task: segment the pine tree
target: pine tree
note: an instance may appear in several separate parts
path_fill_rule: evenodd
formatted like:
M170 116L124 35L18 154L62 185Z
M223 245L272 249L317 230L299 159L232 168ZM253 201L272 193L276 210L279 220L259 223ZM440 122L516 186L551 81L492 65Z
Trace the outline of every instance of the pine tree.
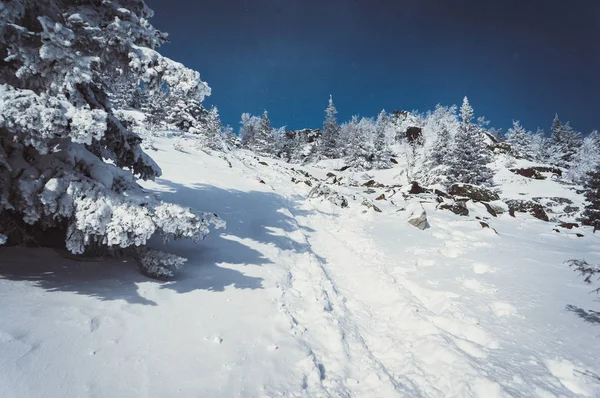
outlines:
M161 170L140 146L141 137L125 128L111 106L106 88L110 82L109 76L117 68L134 75L151 90L165 84L173 94L178 92L201 101L211 91L196 72L162 56L155 50L166 38L147 21L153 14L141 0L111 1L22 0L2 3L0 15L0 53L3 59L0 74L0 233L8 244L17 244L28 240L44 245L61 246L73 253L85 253L130 247L142 247L155 232L166 238L182 238L201 239L206 235L210 224L222 224L213 214L197 213L190 209L160 201L141 189L135 180L156 178ZM183 260L139 249L138 253L143 270L155 276L168 276Z
M585 209L582 215L581 222L585 225L594 226L594 232L600 229L600 164L592 172L588 173L588 177L584 184L585 196L588 203L585 207Z
M559 119L557 114L552 124L552 142L550 150L550 160L558 166L568 168L572 165L574 157L582 143L581 134L573 129L568 122L563 124Z
M392 156L389 147L389 142L390 118L384 109L382 110L378 116L375 125L374 159L373 166L378 169L390 168L391 164L390 160Z
M568 172L569 177L574 181L579 182L583 181L587 178L589 173L594 171L599 164L600 166L600 149L597 142L598 136L592 133L583 139L582 144L578 149L576 154L574 155L571 167Z
M433 146L431 149L431 167L435 167L449 164L450 160L449 158L452 153L451 142L451 138L450 133L446 125L442 125L438 133Z
M213 107L208 112L205 118L201 122L199 128L191 128L190 132L194 133L199 135L198 139L201 146L215 150L222 151L226 149L222 126L217 107Z
M244 138L244 145L248 148L262 155L273 155L274 131L270 124L270 122L267 111L265 110L261 118L251 117L247 119L246 135Z
M521 125L519 121L513 121L513 126L507 131L506 138L506 142L510 144L513 153L520 156L528 158L532 158L531 136L533 136L524 129Z
M340 156L339 141L340 127L338 124L336 116L337 112L333 102L332 96L330 96L328 107L325 109L326 117L324 122L319 151L321 155L327 158L335 158Z
M478 185L490 185L493 175L491 169L487 166L490 161L490 154L484 140L483 131L472 123L474 113L472 108L469 103L467 97L464 97L463 103L460 109L460 114L461 122L455 137L455 145L450 163L449 178L455 182L460 182Z

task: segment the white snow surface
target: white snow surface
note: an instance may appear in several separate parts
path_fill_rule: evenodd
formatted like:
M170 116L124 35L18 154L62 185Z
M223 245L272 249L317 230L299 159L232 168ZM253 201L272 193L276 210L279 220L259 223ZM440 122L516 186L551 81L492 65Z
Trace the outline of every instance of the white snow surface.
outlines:
M591 263L600 263L600 236L585 228L555 232L556 223L543 222L528 215L490 217L483 206L470 204L467 218L436 209L434 198L403 199L400 193L384 200L374 200L385 190L365 194L366 187L332 187L348 198L350 207L342 209L326 200L305 199L311 188L293 168L324 179L328 171L364 182L369 177L386 184L399 184L399 169L358 173L332 171L324 161L314 168L288 164L241 151L226 155L193 150L190 143L183 152L173 150L172 140L159 138L152 156L163 169L163 177L144 186L159 193L163 199L217 214L227 222L227 229L213 233L203 242L178 241L167 244L167 250L189 259L173 281L161 282L145 278L129 258L85 261L64 257L49 249L0 247L0 397L509 397L545 397L600 396L600 321L598 296L563 261L582 257ZM580 205L581 199L573 190L551 180L531 181L501 169L495 178L503 197L520 198L566 196ZM429 228L421 231L408 223L406 211L414 206L419 200L427 214ZM360 204L365 198L382 210L378 213ZM476 217L487 217L491 228L482 228Z

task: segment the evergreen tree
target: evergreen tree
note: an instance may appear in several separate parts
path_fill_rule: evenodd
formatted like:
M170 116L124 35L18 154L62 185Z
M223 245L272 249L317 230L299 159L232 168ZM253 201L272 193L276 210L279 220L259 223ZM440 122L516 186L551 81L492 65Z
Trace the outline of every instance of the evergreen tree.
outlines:
M244 138L244 145L248 148L262 155L272 155L274 140L274 132L270 124L267 111L265 110L261 118L251 117L247 119L247 125L245 128L247 132Z
M546 136L544 130L538 128L536 132L531 137L530 149L534 160L542 162L547 162L549 158L549 152L550 140Z
M571 166L575 155L582 143L581 134L573 129L568 122L563 124L559 119L557 114L552 124L552 143L550 149L550 160L558 166L567 168Z
M450 179L456 182L470 183L476 185L490 185L493 175L491 169L487 166L490 161L490 154L484 139L483 131L472 123L474 112L466 97L464 97L463 103L460 109L460 115L461 121L455 139L455 144L450 165L449 175Z
M590 172L593 172L600 163L600 149L597 141L598 137L597 134L591 134L584 138L581 145L574 156L571 168L569 170L568 175L573 181L580 182L585 180Z
M324 122L319 151L321 155L327 158L335 158L340 156L341 154L339 143L340 126L338 124L336 116L337 112L333 102L332 96L330 96L328 107L325 109L326 117Z
M110 82L109 76L117 68L137 76L141 83L152 89L164 84L169 90L202 100L211 91L196 72L162 56L155 50L166 38L147 21L153 14L141 0L96 1L92 0L21 0L5 2L0 6L0 53L3 60L0 75L0 234L8 244L18 244L28 240L44 245L60 246L76 254L130 247L136 247L143 271L158 277L168 276L184 260L142 248L155 232L165 237L200 239L206 235L210 224L222 224L213 214L196 213L190 209L160 201L142 189L135 180L156 178L161 170L141 148L141 137L125 128L111 106L106 88Z
M588 177L584 184L585 194L588 203L585 207L585 209L582 215L581 222L585 225L594 226L594 232L600 229L600 164L592 172L588 173Z
M435 167L449 164L450 160L449 158L452 153L451 142L451 138L450 133L446 125L442 125L438 133L433 146L431 149L431 167Z
M198 139L201 146L215 150L222 151L226 149L224 138L222 125L217 108L213 106L202 121L199 128L191 128L189 132L195 133L199 135Z
M374 168L381 169L390 168L391 164L390 160L392 156L389 147L389 135L391 121L385 110L382 110L378 116L375 124L374 161Z
M507 131L506 138L506 142L509 143L514 154L525 157L530 158L532 157L531 139L531 134L526 131L521 125L519 121L513 121L513 126Z

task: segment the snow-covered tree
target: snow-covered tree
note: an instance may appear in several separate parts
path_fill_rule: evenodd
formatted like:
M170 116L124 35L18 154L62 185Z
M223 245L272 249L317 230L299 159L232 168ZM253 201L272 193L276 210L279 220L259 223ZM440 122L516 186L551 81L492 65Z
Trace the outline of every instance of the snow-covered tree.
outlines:
M140 147L141 137L125 128L112 108L105 88L109 82L106 77L116 68L134 74L150 90L166 84L169 90L202 100L211 91L196 72L160 55L155 49L166 37L148 22L153 12L140 0L95 1L91 0L22 0L5 2L0 7L0 56L3 60L0 73L0 232L11 245L28 240L43 245L61 245L73 253L143 246L155 232L166 238L202 239L208 232L210 224L222 224L212 213L196 213L190 209L160 201L141 189L135 178L150 179L160 175L160 169ZM171 267L182 263L176 257L162 256L162 262L151 252L143 250L137 253L144 271L157 276L171 275Z
M391 136L390 131L395 131L391 125L391 121L389 116L384 109L379 114L375 122L375 127L374 154L373 167L379 169L390 168L392 164L390 161L392 154L390 150L390 140Z
M561 167L570 167L573 161L574 157L582 143L581 134L573 129L568 122L563 124L556 115L552 125L552 141L550 149L550 161Z
M200 146L201 147L209 148L214 150L221 151L226 150L227 146L224 137L222 124L219 117L218 108L213 106L208 112L205 118L201 121L199 126L190 128L190 132L198 135L197 139Z
M542 129L538 128L536 133L532 134L531 137L530 149L534 160L542 162L547 162L549 157L549 151L550 141L548 137L546 137L545 133Z
M262 118L253 117L243 116L242 124L245 132L244 139L244 145L248 148L262 155L272 155L272 151L274 142L274 131L271 126L267 111L264 111Z
M585 207L581 221L585 225L589 225L594 227L594 232L600 229L600 165L597 165L595 169L587 175L587 178L584 184L585 196L588 203Z
M573 158L572 165L568 173L569 177L573 180L577 182L585 181L588 177L589 173L593 172L600 163L600 147L598 144L598 132L593 132L593 133L584 138L581 144Z
M340 127L337 121L336 114L337 116L337 111L334 105L332 96L330 96L329 102L325 112L326 116L323 126L323 130L321 138L319 151L321 155L327 158L336 158L341 156L340 149L339 134L340 136Z
M375 122L370 118L363 118L359 119L358 116L353 116L351 121L343 124L340 129L340 136L345 143L344 147L345 159L347 165L360 169L367 170L373 168L373 162L375 159L373 140L375 133Z
M492 170L487 166L490 161L490 154L484 139L484 132L472 123L474 114L473 109L469 103L467 97L464 97L460 112L461 122L455 137L455 143L450 163L449 176L452 181L457 182L469 183L476 185L489 185L493 176Z
M531 143L532 139L532 134L527 132L527 130L523 127L521 125L519 121L513 121L512 127L508 129L506 136L506 142L511 145L512 152L516 155L528 158L533 158Z

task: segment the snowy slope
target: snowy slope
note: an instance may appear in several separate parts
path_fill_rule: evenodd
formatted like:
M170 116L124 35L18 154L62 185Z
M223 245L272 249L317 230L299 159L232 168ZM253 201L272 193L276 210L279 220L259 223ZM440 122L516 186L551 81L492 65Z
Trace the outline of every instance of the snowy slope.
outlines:
M169 242L169 250L190 259L174 281L160 283L142 276L129 258L85 262L65 258L48 249L0 248L0 397L250 397L259 396L404 397L600 396L598 318L590 310L598 309L598 298L563 262L574 257L600 263L600 237L587 229L553 231L556 223L545 223L525 214L490 216L481 205L470 204L471 215L463 217L437 209L433 197L408 198L377 188L367 192L365 186L334 187L349 200L349 207L342 209L325 200L306 198L311 188L329 172L363 183L368 178L389 185L406 184L398 169L361 173L332 171L341 165L324 162L314 167L298 167L242 151L227 155L198 152L188 144L184 153L172 150L172 140L158 139L153 157L163 169L163 178L145 185L171 201L219 214L229 225L200 243ZM580 205L581 199L572 188L551 180L533 181L514 175L498 164L497 184L506 198L567 197ZM426 210L430 228L422 231L407 223L405 209L418 203ZM381 209L381 214L361 205L365 198ZM479 224L484 218L496 232ZM383 192L388 200L374 200Z

